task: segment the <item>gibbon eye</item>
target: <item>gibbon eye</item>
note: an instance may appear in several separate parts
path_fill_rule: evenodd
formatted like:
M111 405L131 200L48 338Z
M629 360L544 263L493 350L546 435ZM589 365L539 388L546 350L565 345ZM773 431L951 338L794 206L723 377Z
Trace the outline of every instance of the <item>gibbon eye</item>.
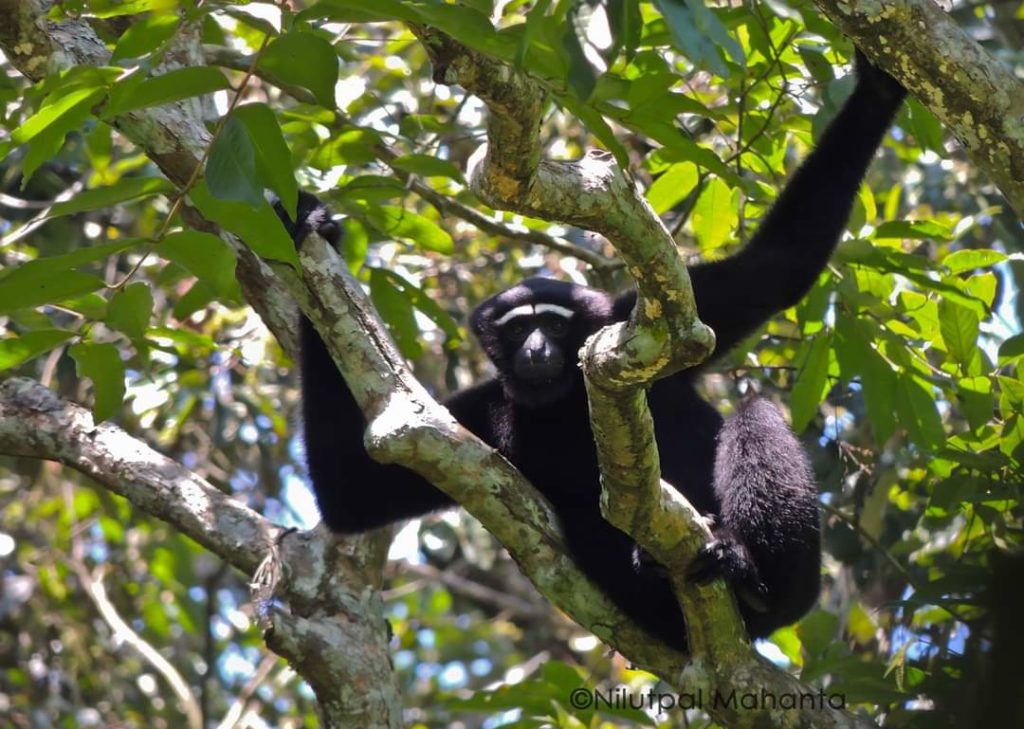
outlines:
M506 325L504 329L505 335L511 339L521 339L526 336L528 328L527 324L524 320L518 319L520 320L514 320Z
M547 333L552 336L559 337L564 336L568 330L568 321L562 317L552 316L547 319L544 324L544 328Z

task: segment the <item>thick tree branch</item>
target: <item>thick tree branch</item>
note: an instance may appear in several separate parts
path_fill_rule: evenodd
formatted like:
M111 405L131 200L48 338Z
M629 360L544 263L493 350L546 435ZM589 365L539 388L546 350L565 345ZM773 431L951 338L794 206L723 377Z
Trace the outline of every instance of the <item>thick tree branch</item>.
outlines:
M283 530L181 466L109 423L96 424L89 410L59 398L49 389L31 380L14 378L0 384L0 453L58 461L85 474L144 511L172 524L182 532L242 571L251 573L259 563L263 552L279 537Z
M288 576L276 589L276 597L287 600L292 612L274 612L267 643L312 684L322 702L324 725L334 727L400 727L400 704L389 661L388 634L378 591L364 589L368 584L379 588L389 535L381 532L359 539L337 540L323 530L289 536L284 540L282 565ZM249 575L286 531L110 423L96 424L86 408L62 400L42 384L15 377L0 385L0 453L58 461L87 475L106 488L128 499L136 507L166 522ZM369 687L353 696L344 688L363 682Z
M815 0L817 6L875 62L895 77L953 131L974 163L994 181L1018 215L1024 218L1024 81L1014 76L1012 70L992 57L974 40L933 0L890 0L886 2L849 3L844 0Z

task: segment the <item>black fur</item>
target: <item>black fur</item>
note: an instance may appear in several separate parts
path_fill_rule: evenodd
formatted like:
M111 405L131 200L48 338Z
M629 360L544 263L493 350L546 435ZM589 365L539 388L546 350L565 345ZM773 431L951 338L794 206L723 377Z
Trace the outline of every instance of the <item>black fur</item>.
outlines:
M609 322L626 319L636 300L633 292L614 298L596 290L547 279L529 279L483 303L472 315L472 326L499 377L455 394L445 404L463 425L505 455L553 504L575 561L620 607L660 641L684 648L685 627L669 583L657 569L636 567L633 540L604 521L599 510L599 476L584 390L575 355L585 338ZM699 367L657 382L649 393L664 479L678 488L703 514L715 515L715 541L697 558L692 575L701 580L723 575L733 583L751 636L763 636L803 615L818 598L820 550L816 491L805 456L776 408L765 400L745 400L727 421L693 389ZM858 85L814 150L786 187L749 244L733 257L690 269L700 318L717 332L717 352L722 354L778 312L799 302L823 269L845 225L859 183L905 93L895 81L858 58ZM302 348L305 437L310 472L323 519L335 532L359 532L452 506L452 500L408 469L373 462L362 449L363 418L313 326L302 318ZM574 311L566 332L542 339L536 356L564 358L558 375L524 380L515 363L519 339L505 336L493 323L513 307L538 303L556 304ZM340 233L316 198L301 195L298 225L288 224L297 244L314 228L335 245Z

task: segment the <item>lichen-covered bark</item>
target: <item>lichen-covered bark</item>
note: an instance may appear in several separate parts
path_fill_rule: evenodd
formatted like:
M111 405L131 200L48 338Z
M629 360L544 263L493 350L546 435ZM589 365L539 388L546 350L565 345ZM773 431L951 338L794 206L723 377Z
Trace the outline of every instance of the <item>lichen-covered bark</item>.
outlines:
M1024 217L1024 81L1015 77L1012 70L992 57L975 41L933 0L876 0L854 3L843 0L815 0L817 6L875 62L895 77L953 131L974 163L991 177L1019 216Z

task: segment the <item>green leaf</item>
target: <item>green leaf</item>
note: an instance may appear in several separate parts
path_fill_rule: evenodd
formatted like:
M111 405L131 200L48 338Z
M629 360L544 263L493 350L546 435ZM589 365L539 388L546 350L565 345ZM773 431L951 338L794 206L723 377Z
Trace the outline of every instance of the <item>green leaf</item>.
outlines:
M896 425L893 409L897 379L896 374L888 363L870 344L871 337L865 331L862 323L846 315L839 315L836 320L835 353L842 377L849 381L859 377L868 417L872 424L876 442L881 446L895 433Z
M300 86L309 90L322 106L332 110L335 106L335 86L338 79L338 60L333 45L316 34L296 31L280 36L269 44L260 60L260 66L282 82Z
M82 127L91 115L91 108L87 105L82 105L63 117L59 123L34 138L28 145L27 152L22 163L22 180L21 189L25 189L36 171L44 164L58 155L63 147L67 135L71 132Z
M700 194L693 211L692 220L693 231L698 240L701 250L706 252L722 246L729 238L738 221L738 212L737 208L738 198L725 182L719 178L713 177L708 182Z
M992 271L973 275L966 279L966 290L969 295L983 303L985 308L984 313L991 309L995 300L995 296L998 284L998 279ZM975 307L971 307L973 312L979 310Z
M140 57L154 50L172 37L178 28L181 19L175 14L155 14L137 21L130 26L119 39L112 55L111 60Z
M654 0L654 4L663 16L671 34L674 44L693 64L708 69L723 78L729 77L729 71L721 55L721 50L725 50L741 66L745 65L745 56L742 49L721 23L713 12L706 7L702 0Z
M979 335L979 319L976 313L967 308L947 299L942 299L938 305L940 330L948 351L966 371L974 358L978 356L977 339Z
M877 208L872 190L868 185L862 183L858 191L858 200L860 201L864 211L864 218L866 222L872 222L877 216Z
M700 167L710 171L724 179L730 179L736 176L717 155L713 150L699 145L691 139L678 133L678 130L673 130L672 137L658 140L668 145L665 150L661 150L655 154L667 162L692 161Z
M369 248L370 238L366 225L355 216L343 219L340 223L342 230L342 239L343 243L341 252L351 272L356 275L363 265Z
M138 72L114 85L102 116L107 119L138 109L165 104L230 88L228 80L219 69L207 66L198 66L178 69L156 77L146 78Z
M148 12L160 13L175 10L178 6L179 0L88 0L88 13L98 18L107 18L128 15L137 15Z
M211 195L220 200L245 203L254 208L259 207L264 201L263 190L256 171L255 150L245 125L236 116L232 115L212 143L205 173L207 185Z
M961 409L972 429L976 430L982 427L992 419L994 406L991 379L985 376L960 378L957 383L956 392L961 405Z
M942 260L942 264L948 268L953 275L978 268L986 268L997 264L1007 259L1005 254L989 249L966 249L956 251L948 255Z
M148 284L141 282L134 282L117 292L112 298L107 311L106 322L114 328L126 334L132 339L141 339L146 333L153 308L153 296Z
M922 149L931 150L944 155L946 152L944 144L944 130L942 125L932 113L914 97L909 97L906 104L906 114L911 132L917 143Z
M74 332L54 329L46 329L27 332L18 336L0 340L0 372L12 368L53 349L74 336Z
M541 33L547 23L551 22L547 13L551 0L538 0L528 12L517 47L513 62L517 68L524 68L531 45Z
M1024 355L1024 333L1017 334L1005 340L1000 346L998 355L1000 364L1002 364L1006 361Z
M1024 382L1017 379L1000 375L996 377L1000 386L1000 409L1004 416L1009 417L1012 413L1024 410Z
M702 0L685 0L693 15L697 31L711 39L715 45L725 50L733 61L742 67L746 64L745 53L740 45L719 20L717 14Z
M36 277L55 276L64 272L101 259L139 245L139 239L125 239L120 241L81 248L62 255L39 258L17 267L0 270L0 296L15 285L15 282L22 277Z
M70 310L81 314L88 319L102 319L106 314L108 303L104 297L98 293L91 292L81 296L63 300L61 306Z
M898 379L897 375L889 363L876 352L870 349L870 355L866 361L861 383L863 390L866 409L874 431L876 441L881 447L892 435L896 429L896 420L892 405L895 395Z
M647 192L647 198L657 214L662 215L684 200L692 191L699 181L699 174L696 165L692 162L681 162L671 166L655 180Z
M370 269L370 291L372 302L386 324L400 351L405 358L415 359L422 355L423 348L419 338L419 329L416 323L412 303L401 290L394 286L390 278L384 274L382 269Z
M834 80L835 77L833 64L827 60L821 52L806 46L799 46L798 51L808 71L817 83L822 86L825 86Z
M823 654L835 641L839 620L837 616L824 610L816 609L806 616L797 624L796 631L803 645L805 651L811 657L817 657Z
M577 31L578 20L577 13L570 11L567 15L561 39L561 48L568 62L568 70L567 81L570 89L581 100L587 100L593 91L597 81L596 73L584 53Z
M227 230L237 235L259 255L265 258L283 261L298 267L298 259L293 242L269 202L262 200L260 206L255 209L247 204L220 200L212 196L206 186L205 181L201 181L190 191L190 198L203 215Z
M1024 418L1020 413L1016 413L1008 418L1004 425L999 443L999 447L1001 452L1019 462L1024 460Z
M360 175L352 178L336 189L334 193L334 199L340 202L349 201L367 202L373 204L378 204L402 198L406 195L407 189L394 177L387 177L376 175Z
M336 132L328 142L319 146L313 154L310 160L310 164L319 169L326 171L337 165L344 164L358 165L373 162L376 158L375 146L381 142L380 136L372 130L364 129L351 129L346 131Z
M421 22L422 20L414 8L406 6L399 0L374 0L371 4L364 0L321 0L311 7L301 12L297 18L302 21L324 18L337 22L354 23L400 20L410 22Z
M363 208L364 219L373 227L387 236L407 240L423 248L445 254L451 254L455 245L450 235L441 227L424 217L400 207L394 206L376 206Z
M945 443L945 434L941 419L933 396L910 375L903 375L897 380L895 404L900 425L905 429L912 440L921 447L927 450L937 450Z
M562 104L583 123L588 132L594 136L607 150L611 152L620 166L627 167L629 163L629 155L603 116L589 105L581 102L571 95L567 95L561 98Z
M75 86L62 93L54 92L37 112L15 128L11 134L11 141L16 145L25 144L59 123L64 116L81 109L87 110L103 96L105 89L92 84L84 87Z
M263 185L273 191L281 201L286 211L294 219L296 211L298 188L292 166L291 154L274 113L267 104L258 103L240 106L232 114L244 124L255 152L255 163L258 176Z
M46 217L52 218L107 208L128 201L160 194L173 193L177 189L171 182L163 178L143 177L134 178L124 178L110 185L83 191L68 200L54 205Z
M465 182L461 173L450 161L423 154L408 154L396 158L389 163L391 167L425 177L436 176L446 177L461 183Z
M235 274L236 257L230 247L218 236L193 230L184 230L167 236L160 244L157 250L161 257L180 265L197 278L205 283L222 299L238 301L240 296L240 292Z
M90 379L93 383L95 402L93 410L97 423L106 420L115 414L120 407L125 393L125 384L124 367L117 347L108 343L88 343L77 343L69 349L69 353L75 361L78 376Z
M829 361L829 353L832 336L828 335L815 337L802 343L801 349L805 354L793 388L790 407L791 407L792 429L798 434L804 430L818 411L818 407L827 392Z
M96 276L69 270L70 266L63 268L57 268L42 261L51 262L59 257L24 264L0 278L0 315L20 309L26 309L57 302L103 288L104 282Z
M640 43L643 24L639 6L639 0L609 0L606 9L609 26L613 41L612 50L613 54L622 49L627 61L632 60Z
M373 269L374 274L386 277L395 288L401 291L414 307L437 325L447 336L446 347L453 347L461 341L462 336L458 326L454 320L438 303L419 288L398 274L387 269Z
M63 146L67 134L81 127L92 114L92 109L106 94L106 87L96 87L103 81L102 74L95 74L95 77L86 77L77 81L71 80L49 96L40 111L13 130L10 144L0 144L0 157L5 157L9 148L14 145L28 143L28 149L22 162L22 185L23 189L40 166L57 155Z
M193 285L176 303L172 310L174 317L183 321L197 311L209 305L216 297L215 293L211 287L201 280L197 280Z
M875 232L874 237L878 239L936 239L946 241L953 239L953 230L937 222L928 220L914 221L899 220L886 222L879 225Z

